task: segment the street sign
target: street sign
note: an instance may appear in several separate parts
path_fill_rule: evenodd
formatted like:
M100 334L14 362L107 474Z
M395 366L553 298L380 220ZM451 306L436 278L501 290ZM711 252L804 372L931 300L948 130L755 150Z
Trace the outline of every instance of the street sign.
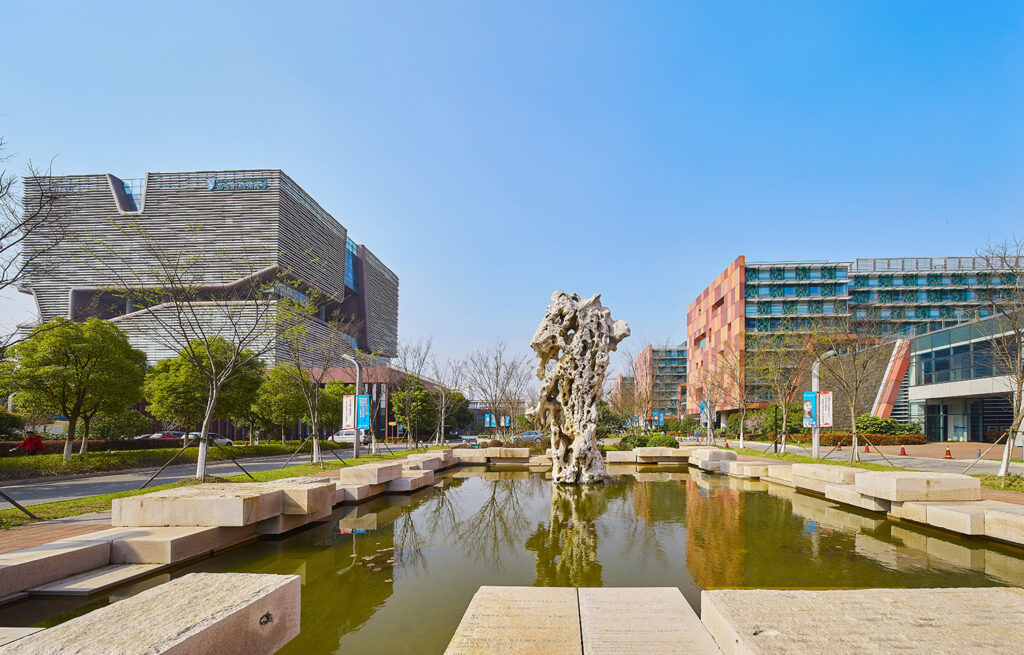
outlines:
M342 429L347 430L355 429L355 422L356 418L355 413L355 395L345 395L343 398L343 422Z
M702 401L699 405L700 409L700 420L703 422L707 421L708 419L707 403Z
M818 416L817 392L803 392L803 398L802 413L803 427L807 428L816 427Z
M833 427L833 392L829 391L827 392L820 392L818 395L818 423L819 427Z
M369 429L370 425L370 413L369 409L370 405L370 395L359 395L356 397L357 401L357 427L360 429Z

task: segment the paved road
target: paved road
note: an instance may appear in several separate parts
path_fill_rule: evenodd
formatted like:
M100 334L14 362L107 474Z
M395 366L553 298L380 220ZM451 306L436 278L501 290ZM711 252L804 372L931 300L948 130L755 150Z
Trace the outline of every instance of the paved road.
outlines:
M144 469L55 479L27 480L0 485L0 489L22 505L30 505L137 489L155 472L157 468ZM195 475L195 463L169 466L150 485L170 483ZM288 455L237 460L250 472L264 471L279 468L287 461ZM217 461L208 463L207 470L210 475L226 477L242 473L234 463ZM308 454L299 454L292 460L293 464L308 462ZM334 451L343 457L352 457L351 449ZM325 462L335 460L334 456L324 450ZM10 504L0 499L0 509L11 508ZM388 445L394 451L401 450L404 446Z

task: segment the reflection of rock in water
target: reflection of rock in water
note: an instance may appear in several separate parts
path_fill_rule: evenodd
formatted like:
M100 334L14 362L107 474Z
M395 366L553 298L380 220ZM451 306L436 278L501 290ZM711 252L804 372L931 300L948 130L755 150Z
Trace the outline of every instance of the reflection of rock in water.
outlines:
M595 520L606 508L606 499L603 489L597 488L553 484L549 525L540 524L525 544L526 549L536 553L536 586L602 586L602 568L597 559L597 536L595 528Z

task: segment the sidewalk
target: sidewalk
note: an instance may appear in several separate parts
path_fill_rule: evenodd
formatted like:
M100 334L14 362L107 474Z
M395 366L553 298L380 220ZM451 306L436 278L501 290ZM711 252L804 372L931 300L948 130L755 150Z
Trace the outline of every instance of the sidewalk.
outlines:
M39 545L62 539L111 528L110 519L110 511L88 514L12 528L8 530L0 531L0 554L20 549Z

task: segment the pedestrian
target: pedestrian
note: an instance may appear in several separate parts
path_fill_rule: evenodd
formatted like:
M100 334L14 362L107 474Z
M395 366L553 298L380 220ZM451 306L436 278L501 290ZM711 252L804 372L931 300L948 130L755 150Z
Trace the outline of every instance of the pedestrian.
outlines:
M11 453L19 448L24 448L26 455L33 456L31 455L43 454L44 446L42 439L37 433L28 433L26 437L19 446L11 449Z

